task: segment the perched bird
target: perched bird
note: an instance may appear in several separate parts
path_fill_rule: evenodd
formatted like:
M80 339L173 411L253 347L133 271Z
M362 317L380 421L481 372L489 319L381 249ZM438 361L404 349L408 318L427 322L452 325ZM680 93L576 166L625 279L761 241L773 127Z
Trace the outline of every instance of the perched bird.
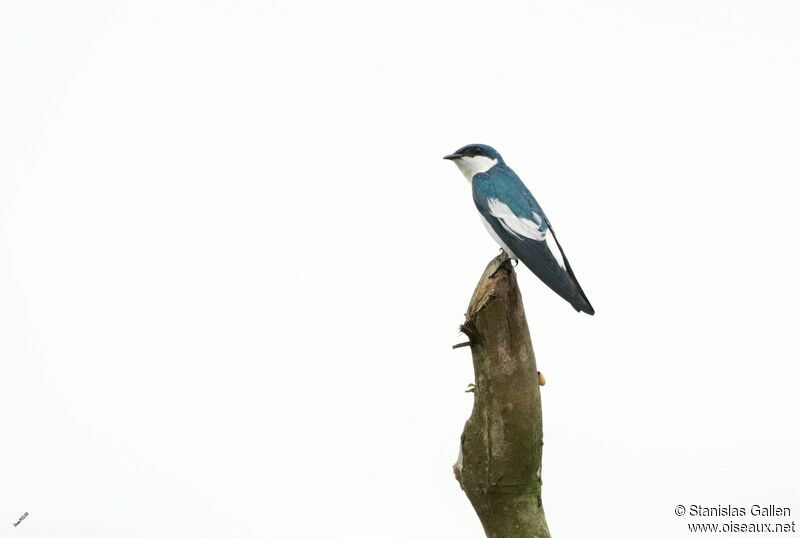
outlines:
M549 287L572 305L575 310L593 315L594 310L578 282L549 221L536 200L513 170L507 166L499 153L491 147L481 144L470 144L443 158L453 161L472 185L473 199L483 222L490 234L511 259L520 260Z

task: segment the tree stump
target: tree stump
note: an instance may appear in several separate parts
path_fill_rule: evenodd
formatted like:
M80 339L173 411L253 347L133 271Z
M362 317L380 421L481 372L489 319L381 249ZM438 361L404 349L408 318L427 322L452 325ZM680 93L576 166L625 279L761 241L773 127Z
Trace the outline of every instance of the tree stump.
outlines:
M541 499L541 469L543 438L541 401L535 358L516 276L506 254L502 253L489 263L474 292L461 331L469 337L475 376L474 403L471 415L464 426L458 460L454 466L455 475L474 508L488 538L550 538Z

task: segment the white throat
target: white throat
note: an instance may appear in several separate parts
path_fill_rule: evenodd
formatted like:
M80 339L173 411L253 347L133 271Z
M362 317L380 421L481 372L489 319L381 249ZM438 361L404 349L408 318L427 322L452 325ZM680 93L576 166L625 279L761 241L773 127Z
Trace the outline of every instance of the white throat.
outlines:
M466 156L454 161L455 163L462 172L468 181L472 181L473 177L477 174L487 172L497 164L499 160L483 156Z

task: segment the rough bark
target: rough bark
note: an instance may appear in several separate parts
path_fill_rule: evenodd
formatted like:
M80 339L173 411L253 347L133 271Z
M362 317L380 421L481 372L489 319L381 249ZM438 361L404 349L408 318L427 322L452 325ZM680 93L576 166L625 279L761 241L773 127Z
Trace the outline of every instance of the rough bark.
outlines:
M543 437L541 402L536 364L522 301L515 274L505 255L501 254L489 263L474 292L461 330L469 337L475 374L474 405L461 437L461 449L454 469L456 477L473 506L488 538L550 538L541 499L541 468Z

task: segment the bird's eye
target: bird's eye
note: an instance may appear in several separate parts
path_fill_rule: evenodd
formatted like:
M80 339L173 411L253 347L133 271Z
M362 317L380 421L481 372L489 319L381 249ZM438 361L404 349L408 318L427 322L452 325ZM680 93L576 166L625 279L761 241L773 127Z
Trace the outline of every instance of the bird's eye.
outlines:
M483 152L482 148L477 147L472 150L472 153L475 155L481 155Z

